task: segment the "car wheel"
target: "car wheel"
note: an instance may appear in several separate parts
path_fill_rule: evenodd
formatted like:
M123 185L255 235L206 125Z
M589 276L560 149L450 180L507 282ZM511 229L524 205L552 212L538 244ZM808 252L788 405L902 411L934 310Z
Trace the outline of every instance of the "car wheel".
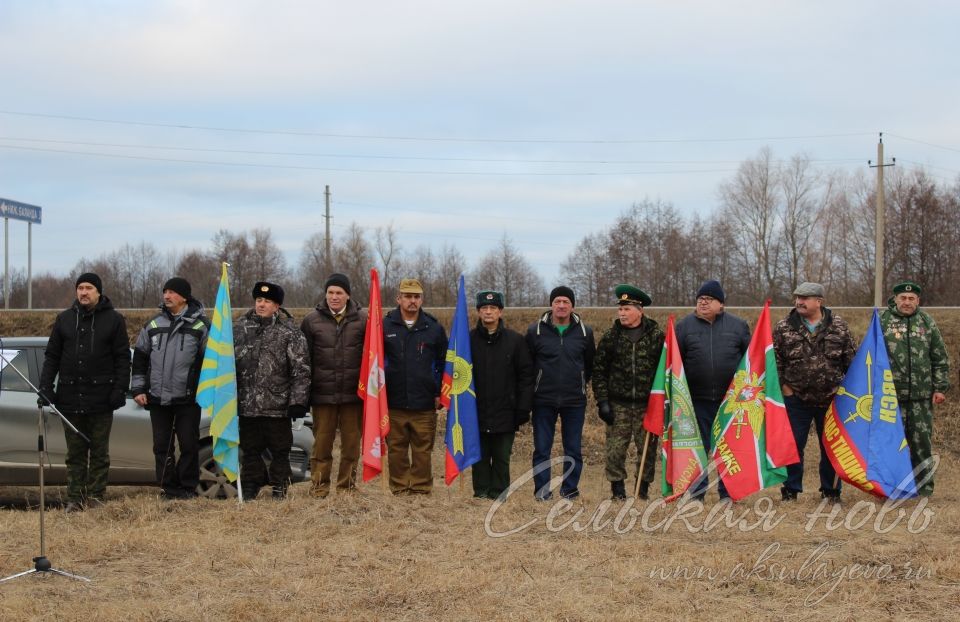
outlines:
M213 457L212 446L206 445L199 450L200 476L200 482L197 488L198 496L215 499L236 498L237 494L236 482L231 483L215 461Z

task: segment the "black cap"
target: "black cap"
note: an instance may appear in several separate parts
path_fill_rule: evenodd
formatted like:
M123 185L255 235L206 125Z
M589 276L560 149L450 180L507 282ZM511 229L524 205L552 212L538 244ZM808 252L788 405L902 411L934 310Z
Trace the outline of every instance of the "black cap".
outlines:
M496 306L503 310L504 306L504 295L500 292L489 290L477 292L476 299L476 308L478 309L484 306L489 305Z
M284 295L284 291L282 287L278 285L263 281L255 283L252 294L254 299L261 298L265 298L274 302L279 305L283 305Z
M332 285L341 287L345 291L348 296L351 295L351 291L349 278L345 275L340 273L332 273L325 282L324 291Z
M575 296L574 292L570 287L564 286L557 286L550 292L549 299L551 306L554 300L554 299L561 296L566 297L571 301L571 305L575 307Z
M102 280L97 274L90 272L79 275L75 283L75 288L79 286L82 283L88 283L92 285L97 289L98 293L102 294Z
M163 286L163 290L171 290L188 300L192 298L192 289L190 283L185 279L181 277L171 277Z
M695 297L708 296L713 298L721 303L725 303L725 294L720 283L716 280L708 280L702 284Z

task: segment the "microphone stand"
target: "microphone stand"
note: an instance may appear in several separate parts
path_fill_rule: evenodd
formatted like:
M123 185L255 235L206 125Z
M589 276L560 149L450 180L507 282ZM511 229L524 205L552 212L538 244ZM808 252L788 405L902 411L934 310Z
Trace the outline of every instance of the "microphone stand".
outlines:
M44 458L46 453L45 430L45 416L43 407L38 405L38 466L40 497L39 515L40 533L40 554L33 558L34 568L0 579L1 583L35 573L50 573L78 580L89 582L89 578L74 574L55 568L46 556L45 533L45 497L44 474ZM40 398L46 399L39 390L19 369L14 366L1 349L0 358L26 382ZM63 424L89 443L89 439L83 434L51 403L49 408L62 419Z

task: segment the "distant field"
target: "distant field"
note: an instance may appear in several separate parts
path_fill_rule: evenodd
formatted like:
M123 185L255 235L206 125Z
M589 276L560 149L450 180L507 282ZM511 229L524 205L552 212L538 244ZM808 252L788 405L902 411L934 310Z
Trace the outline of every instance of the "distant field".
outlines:
M929 503L909 501L887 511L868 495L846 488L841 507L821 506L817 492L803 493L797 503L781 503L777 489L766 490L724 511L711 491L706 507L662 508L654 502L607 504L608 485L603 479L603 428L591 408L586 426L583 495L576 505L534 503L529 481L495 511L492 502L472 499L468 472L465 485L443 486L442 421L434 453L435 493L429 497L391 497L377 479L354 493L315 501L307 495L308 484L296 484L288 501L257 500L240 507L229 501L162 502L152 488L110 488L107 507L82 514L48 513L47 553L56 566L92 578L90 585L58 577L34 577L0 585L0 620L62 619L103 620L488 620L774 619L779 620L951 620L960 618L960 471L960 407L955 389L936 414L935 448L942 456L935 492ZM35 488L0 488L0 548L0 577L27 569L38 550ZM46 334L54 314L0 313L0 335ZM935 311L956 364L960 339L960 309ZM532 453L529 425L517 436L512 475L522 480ZM869 310L840 310L860 338L868 324ZM614 318L613 309L583 309L584 318L600 330ZM816 491L816 446L809 444L804 488ZM518 328L535 319L538 310L507 310L511 324ZM132 328L142 323L150 312L127 312ZM674 310L653 307L648 313L662 322ZM63 489L53 488L50 496L59 503ZM740 314L752 323L760 310ZM437 314L449 325L449 309Z

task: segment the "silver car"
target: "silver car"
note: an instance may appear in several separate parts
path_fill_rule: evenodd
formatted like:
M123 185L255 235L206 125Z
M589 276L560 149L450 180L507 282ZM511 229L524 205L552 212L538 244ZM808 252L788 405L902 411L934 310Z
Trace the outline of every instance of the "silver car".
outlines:
M37 396L28 384L3 361L5 368L0 371L0 485L36 485L38 481L38 415ZM110 455L109 483L127 485L156 485L155 460L152 448L152 431L149 412L135 403L128 392L126 405L114 413L109 449ZM200 483L197 493L209 497L232 497L236 495L235 485L228 482L213 460L209 418L205 413L200 420ZM38 386L47 337L21 337L2 339L3 355L34 384ZM66 485L66 476L64 461L66 448L62 423L55 413L48 413L45 418L47 455L44 482L51 485ZM309 416L293 424L293 442L290 455L293 481L302 481L309 477L309 459L313 446L312 421Z

